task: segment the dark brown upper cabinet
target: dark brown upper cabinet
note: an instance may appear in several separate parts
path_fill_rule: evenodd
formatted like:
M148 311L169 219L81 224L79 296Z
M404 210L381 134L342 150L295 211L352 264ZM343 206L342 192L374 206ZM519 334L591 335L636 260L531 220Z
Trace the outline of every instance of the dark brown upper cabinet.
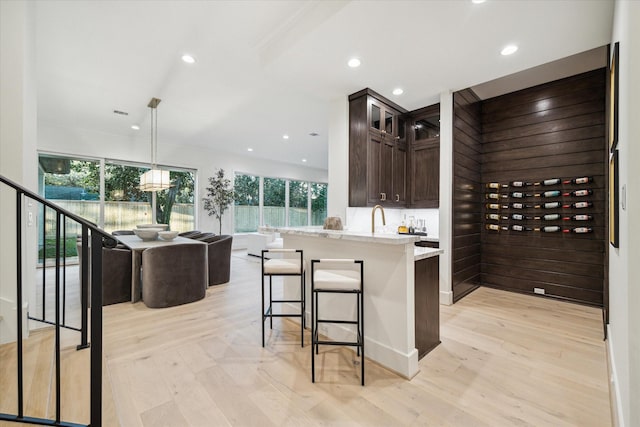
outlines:
M349 156L349 206L355 207L372 206L379 204L390 207L405 207L407 200L407 176L408 153L406 121L406 110L369 89L365 89L349 96L350 107Z
M440 153L440 104L430 106L419 109L410 113L409 134L410 180L409 178L410 195L409 206L413 208L439 208L439 175Z

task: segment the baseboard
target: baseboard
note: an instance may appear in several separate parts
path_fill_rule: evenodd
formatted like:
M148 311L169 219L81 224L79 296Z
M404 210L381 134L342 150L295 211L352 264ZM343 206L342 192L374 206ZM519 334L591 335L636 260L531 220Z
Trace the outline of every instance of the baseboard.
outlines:
M440 291L439 294L439 303L442 305L452 305L453 303L453 292L451 291Z
M366 338L365 345L365 353L366 357L386 368L405 378L410 379L414 377L419 371L418 362L418 352L415 348L407 354L403 353L384 344L370 338ZM321 324L319 333L337 341L356 341L354 330L338 324ZM294 304L282 304L283 313L294 313L299 312L299 307ZM310 310L305 310L305 320L307 328L310 329L311 321L311 315ZM291 318L290 321L295 322L300 322L295 318Z
M612 425L615 427L625 427L622 406L620 399L620 394L617 370L616 368L613 348L612 337L613 336L610 329L610 325L607 325L607 338L606 343L607 355L607 359L609 371L609 377L610 401L612 417Z

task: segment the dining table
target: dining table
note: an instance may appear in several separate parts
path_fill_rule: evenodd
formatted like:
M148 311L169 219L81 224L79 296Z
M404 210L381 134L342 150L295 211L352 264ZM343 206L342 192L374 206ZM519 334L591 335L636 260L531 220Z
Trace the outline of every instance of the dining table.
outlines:
M167 246L182 244L195 244L206 245L206 243L198 240L178 236L171 240L156 239L154 240L143 240L139 237L135 235L116 235L115 237L118 241L131 250L132 255L131 294L131 302L134 303L142 299L142 286L141 279L142 257L142 252L147 249L156 247ZM206 282L208 284L208 277Z

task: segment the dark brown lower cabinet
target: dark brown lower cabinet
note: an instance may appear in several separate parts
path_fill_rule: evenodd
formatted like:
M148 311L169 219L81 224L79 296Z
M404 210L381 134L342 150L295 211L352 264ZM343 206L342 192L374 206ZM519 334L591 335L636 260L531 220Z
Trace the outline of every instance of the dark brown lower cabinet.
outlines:
M415 345L418 350L420 359L428 353L440 343L439 334L439 256L423 259L415 262Z

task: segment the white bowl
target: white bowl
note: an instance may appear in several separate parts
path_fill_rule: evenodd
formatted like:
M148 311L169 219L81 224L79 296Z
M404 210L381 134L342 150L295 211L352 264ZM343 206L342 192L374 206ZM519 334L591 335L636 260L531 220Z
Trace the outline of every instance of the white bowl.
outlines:
M169 226L168 224L138 224L136 227L139 229L146 229L150 228L162 230L167 230Z
M158 236L163 240L170 241L176 238L178 234L178 231L160 231L159 233L158 231Z
M158 237L158 232L162 231L162 229L155 228L145 228L141 229L134 229L133 231L135 235L144 241L152 241L157 239Z

